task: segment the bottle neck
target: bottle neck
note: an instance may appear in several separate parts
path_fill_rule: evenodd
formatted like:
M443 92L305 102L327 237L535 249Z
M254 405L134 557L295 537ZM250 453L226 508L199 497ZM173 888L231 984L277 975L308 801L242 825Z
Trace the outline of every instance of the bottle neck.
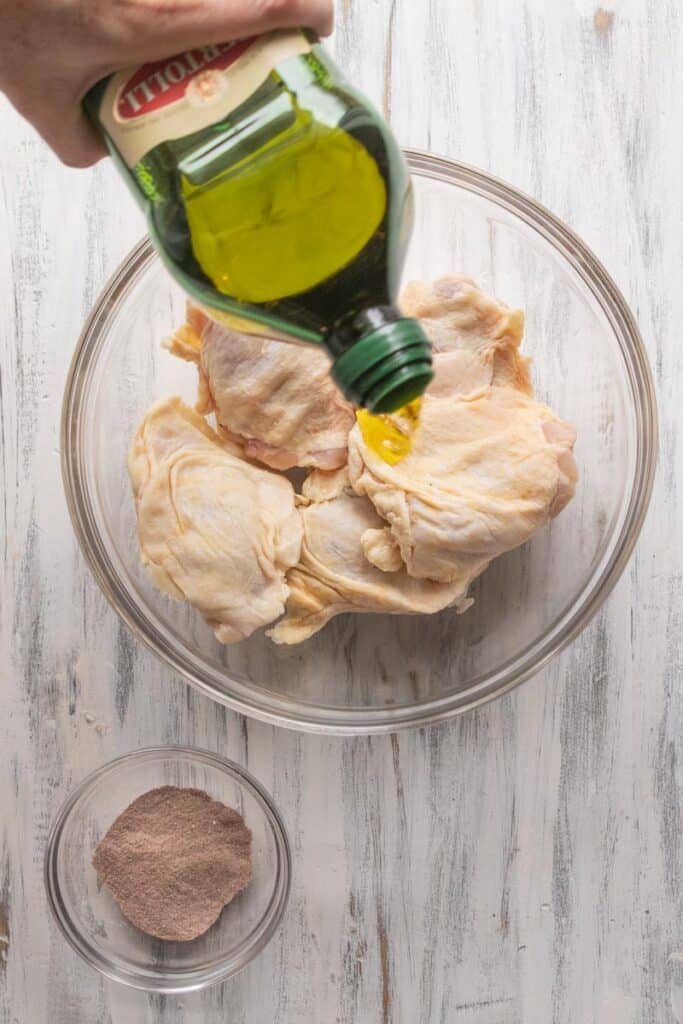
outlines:
M418 320L404 317L395 306L381 306L363 310L337 325L325 342L333 361L332 376L348 400L375 413L392 412L422 395L433 377L431 346Z
M383 305L368 308L347 317L336 323L325 340L325 345L334 359L346 351L360 339L376 331L382 330L388 325L403 319L403 315L397 307L392 305Z

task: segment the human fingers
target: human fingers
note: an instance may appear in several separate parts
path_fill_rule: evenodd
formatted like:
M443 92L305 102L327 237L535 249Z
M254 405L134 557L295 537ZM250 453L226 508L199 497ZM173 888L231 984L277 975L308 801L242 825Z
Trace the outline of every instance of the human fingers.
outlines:
M85 168L93 165L106 155L106 148L103 141L88 120L77 101L67 103L49 102L39 109L26 115L46 142L64 164L76 168Z
M333 0L139 0L134 5L127 4L122 16L130 20L131 31L125 52L121 52L119 64L123 65L165 57L181 50L247 37L280 28L309 28L322 36L330 33L333 26Z

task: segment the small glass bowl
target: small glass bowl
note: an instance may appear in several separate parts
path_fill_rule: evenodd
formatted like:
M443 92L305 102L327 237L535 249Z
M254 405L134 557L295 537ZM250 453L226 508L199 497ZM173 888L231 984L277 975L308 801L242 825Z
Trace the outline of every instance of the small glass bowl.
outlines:
M231 761L204 750L170 746L138 750L111 761L87 776L69 797L59 812L50 835L45 856L45 881L49 905L65 937L76 952L108 978L138 989L164 993L183 993L224 981L250 963L269 941L282 918L289 895L291 872L290 848L284 825L269 795L251 775ZM91 863L94 850L117 816L135 799L149 790L164 785L198 788L240 812L252 833L253 876L250 885L233 899L213 926L202 936L190 942L168 942L144 934L125 919L109 890L100 881Z

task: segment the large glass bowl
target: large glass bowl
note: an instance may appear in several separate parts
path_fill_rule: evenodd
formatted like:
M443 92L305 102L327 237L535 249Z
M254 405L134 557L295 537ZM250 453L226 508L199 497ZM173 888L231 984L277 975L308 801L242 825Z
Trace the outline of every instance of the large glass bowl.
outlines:
M580 481L575 499L560 517L523 547L496 561L474 587L475 605L463 616L449 610L433 617L342 616L300 647L277 647L261 633L238 645L223 648L193 610L158 593L139 565L134 510L126 472L127 445L146 409L156 398L179 393L192 403L196 394L196 371L164 351L159 343L182 320L184 300L146 240L130 254L100 297L80 340L67 384L63 416L63 467L67 499L81 547L104 593L134 634L198 689L239 711L282 725L329 732L370 733L442 720L503 693L533 674L588 623L618 580L636 540L649 502L655 464L656 410L652 380L641 339L625 301L601 265L580 240L550 213L511 187L479 171L432 155L408 152L416 192L416 222L404 279L435 277L451 271L464 271L501 299L526 310L525 352L532 356L536 393L576 427Z

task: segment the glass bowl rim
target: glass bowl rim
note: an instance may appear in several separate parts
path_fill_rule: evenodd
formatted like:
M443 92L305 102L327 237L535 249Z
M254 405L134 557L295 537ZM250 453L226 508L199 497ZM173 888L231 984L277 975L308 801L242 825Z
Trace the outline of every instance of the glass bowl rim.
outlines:
M149 239L144 237L120 264L97 300L79 338L67 378L62 411L61 440L62 475L68 507L79 545L104 595L135 636L195 688L231 709L271 724L305 731L343 735L383 733L440 722L479 706L515 688L538 671L586 627L614 588L632 553L647 512L654 484L658 437L657 408L653 378L640 332L624 297L597 257L572 230L542 205L505 181L466 164L419 150L404 149L410 170L442 184L455 184L471 194L490 201L531 229L565 260L591 294L615 334L629 382L636 422L634 478L619 535L610 540L611 556L593 572L574 603L542 635L494 671L477 678L463 691L410 704L369 709L343 708L278 697L220 672L220 684L211 680L207 669L182 650L169 648L167 637L142 615L118 579L94 517L88 487L79 430L89 376L96 365L110 313L117 309L132 286L157 257Z
M140 748L126 753L109 761L92 771L72 789L60 808L51 828L44 857L44 883L51 912L63 935L73 950L92 967L108 978L130 987L150 992L171 994L195 991L223 982L247 966L267 945L280 923L288 903L291 885L292 867L290 842L284 822L270 794L254 776L235 762L209 750L181 745L159 745ZM72 814L80 802L101 779L129 765L140 765L153 761L175 757L184 761L205 764L228 776L255 799L263 814L274 842L276 857L273 890L264 913L249 935L230 954L218 957L207 967L158 971L130 967L123 958L109 958L90 943L74 922L63 897L58 864L58 855L64 830Z

